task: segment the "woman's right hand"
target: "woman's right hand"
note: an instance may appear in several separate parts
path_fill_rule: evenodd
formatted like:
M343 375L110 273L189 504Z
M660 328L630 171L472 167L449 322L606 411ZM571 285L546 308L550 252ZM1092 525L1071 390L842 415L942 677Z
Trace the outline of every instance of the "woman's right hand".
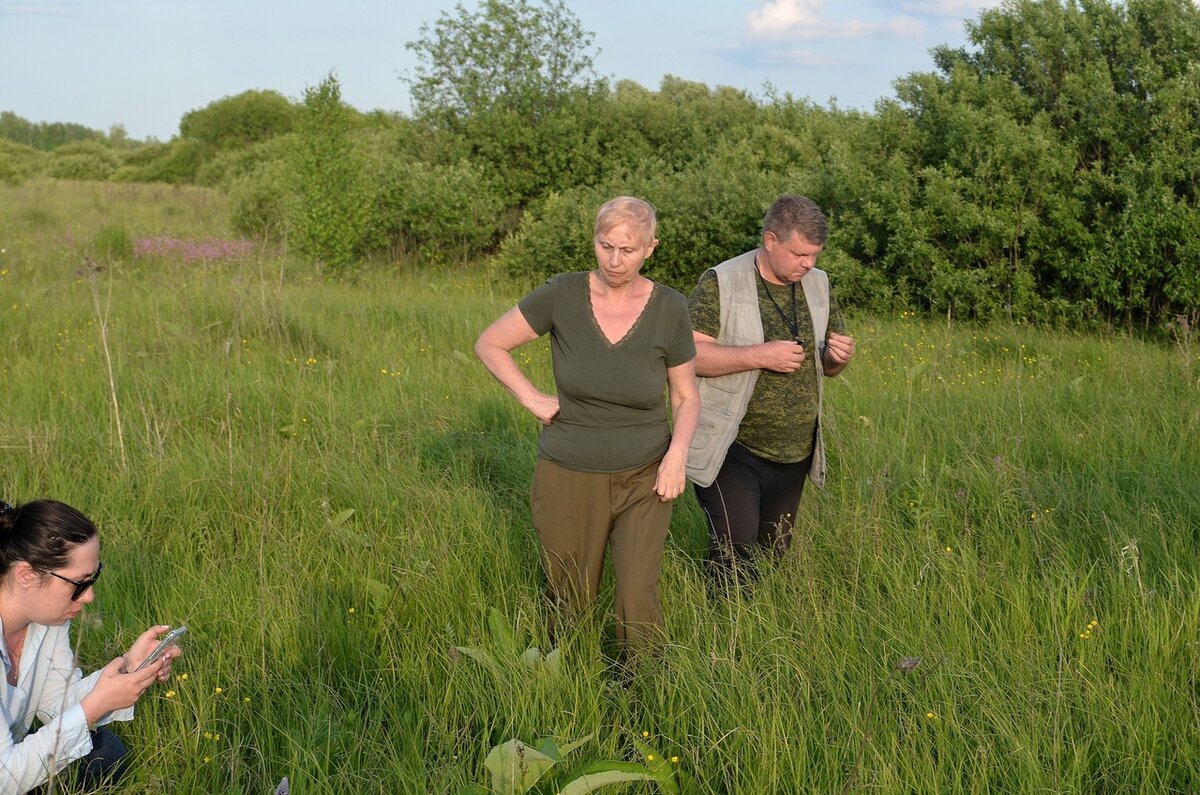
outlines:
M117 657L103 668L97 681L91 692L82 699L80 703L90 724L94 724L103 716L113 711L133 706L149 686L155 682L166 661L161 659L139 671L128 671L125 657Z
M518 306L514 306L485 330L478 339L475 346L476 354L491 373L514 397L544 425L549 425L559 412L559 402L556 396L546 394L537 389L521 371L512 356L512 350L537 338L539 334L532 329Z
M537 392L532 396L522 403L539 421L544 426L548 426L559 413L560 405L557 396Z

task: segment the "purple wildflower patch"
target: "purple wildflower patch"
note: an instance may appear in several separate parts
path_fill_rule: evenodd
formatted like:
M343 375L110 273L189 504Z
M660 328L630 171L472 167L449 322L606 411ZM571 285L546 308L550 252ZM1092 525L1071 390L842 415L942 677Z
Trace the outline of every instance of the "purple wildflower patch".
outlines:
M162 235L134 240L133 252L135 259L152 258L159 258L190 263L235 262L247 259L254 252L254 242L245 239L231 240L212 238L201 240L185 240Z

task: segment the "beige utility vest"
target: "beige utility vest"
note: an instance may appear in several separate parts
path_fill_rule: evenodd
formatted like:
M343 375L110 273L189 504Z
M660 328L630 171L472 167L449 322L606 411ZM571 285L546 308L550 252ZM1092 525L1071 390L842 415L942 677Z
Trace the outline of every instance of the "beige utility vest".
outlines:
M760 370L752 369L721 376L698 378L702 413L688 453L687 475L696 484L707 487L714 481L734 440L754 389ZM720 295L720 330L717 343L727 346L744 346L760 344L765 341L758 298L755 250L726 261L715 267ZM818 381L818 418L809 478L817 487L823 487L826 473L824 447L820 420L823 389L822 359L829 316L829 278L824 271L813 268L800 281L813 323L813 338L816 342Z

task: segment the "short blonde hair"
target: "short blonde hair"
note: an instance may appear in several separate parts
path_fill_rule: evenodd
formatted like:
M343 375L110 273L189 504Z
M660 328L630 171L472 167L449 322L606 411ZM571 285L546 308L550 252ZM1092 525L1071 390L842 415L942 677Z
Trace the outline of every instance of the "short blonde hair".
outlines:
M600 207L595 220L594 233L595 238L621 224L628 223L645 231L645 242L648 244L654 241L656 232L656 210L650 203L632 196L619 196L608 201Z

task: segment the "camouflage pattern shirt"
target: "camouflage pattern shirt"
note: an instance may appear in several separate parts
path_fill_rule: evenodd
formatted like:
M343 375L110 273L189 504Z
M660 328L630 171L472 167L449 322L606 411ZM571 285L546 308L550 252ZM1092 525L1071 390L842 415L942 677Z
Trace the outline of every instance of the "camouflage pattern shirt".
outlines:
M807 354L803 365L793 373L780 373L764 370L760 372L745 415L740 424L736 441L761 458L778 463L794 463L802 461L812 453L818 410L818 373L811 315L802 287L772 284L760 278L758 282L758 299L765 340L795 339L788 324L795 324ZM689 311L694 330L715 338L720 336L720 297L716 273L710 269L704 273L689 298ZM845 333L844 323L832 293L827 332ZM795 311L793 318L793 294Z

